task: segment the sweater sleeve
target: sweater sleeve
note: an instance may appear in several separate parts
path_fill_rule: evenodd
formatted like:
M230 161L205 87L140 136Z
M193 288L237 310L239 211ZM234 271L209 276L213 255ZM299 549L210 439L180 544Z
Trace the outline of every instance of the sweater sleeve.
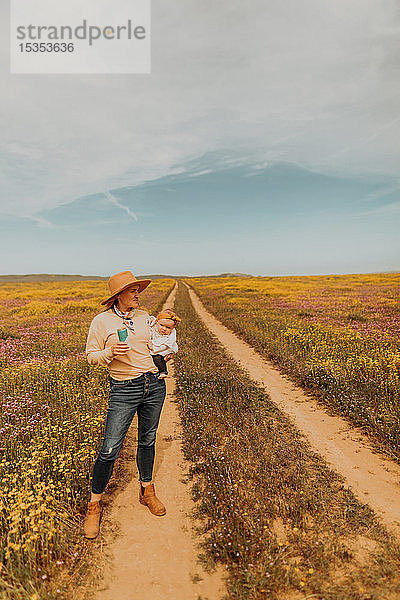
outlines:
M90 326L86 344L85 352L88 363L91 365L107 366L114 358L111 347L104 348L105 343L104 334L102 336L102 328L100 323L94 319Z

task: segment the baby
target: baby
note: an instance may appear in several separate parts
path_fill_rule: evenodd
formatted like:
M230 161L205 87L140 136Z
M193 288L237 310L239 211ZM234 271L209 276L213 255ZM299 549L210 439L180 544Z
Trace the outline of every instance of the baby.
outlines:
M158 378L161 379L167 377L168 373L165 358L166 355L178 352L178 347L176 341L176 326L181 320L172 310L166 309L160 313L155 317L150 317L148 322L151 329L151 336L148 345L154 364L159 369Z

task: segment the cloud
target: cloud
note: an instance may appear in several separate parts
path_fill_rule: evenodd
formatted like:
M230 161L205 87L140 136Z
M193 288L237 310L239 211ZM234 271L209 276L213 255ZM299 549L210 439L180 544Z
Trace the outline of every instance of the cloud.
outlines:
M368 216L374 216L372 215L383 217L400 216L400 200L398 200L387 204L369 209L358 214Z
M389 195L392 194L397 191L400 191L400 181L396 181L396 182L388 186L385 186L380 188L375 191L368 194L367 199L369 201L373 201L378 199Z
M20 142L11 141L6 144L6 150L9 155L14 155L17 157L21 157L30 159L35 160L39 160L42 156L41 152L39 148L26 145Z
M54 228L54 224L53 224L49 221L38 215L25 215L26 218L31 220L38 224L40 227L47 228Z
M366 138L365 137L364 143L369 143L374 140L383 135L386 131L390 130L391 131L394 127L400 123L400 116L399 116L392 120L391 120L378 128Z
M128 207L120 203L110 191L106 191L104 194L106 198L110 201L110 203L116 206L120 209L126 212L130 217L136 221L138 221L138 218L136 214Z
M3 144L0 157L5 166L0 182L4 194L1 199L3 210L30 212L56 206L82 196L137 183L167 174L174 166L211 150L225 148L257 153L261 161L270 156L339 173L377 173L396 175L400 156L397 133L399 77L394 77L396 45L395 32L399 18L395 0L379 3L374 0L302 0L256 0L246 5L238 0L216 3L211 1L177 0L172 8L159 0L154 0L152 8L152 75L113 76L9 75L7 47L2 54L0 116ZM0 24L3 40L8 36L8 8L4 2L0 9Z

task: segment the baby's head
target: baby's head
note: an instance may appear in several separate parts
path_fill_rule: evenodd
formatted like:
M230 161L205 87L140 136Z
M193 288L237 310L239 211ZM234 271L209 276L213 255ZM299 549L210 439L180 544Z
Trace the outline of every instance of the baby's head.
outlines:
M169 309L165 309L165 310L158 314L156 322L157 324L157 328L160 334L165 335L169 335L176 326L181 320L173 311Z

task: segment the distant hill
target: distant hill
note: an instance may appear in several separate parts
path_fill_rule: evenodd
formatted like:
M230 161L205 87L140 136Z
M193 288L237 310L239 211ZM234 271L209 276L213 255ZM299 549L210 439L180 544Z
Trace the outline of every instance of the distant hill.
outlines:
M217 277L221 278L226 277L253 277L253 275L252 274L236 273L223 273L219 275L212 275L212 277Z
M256 277L256 276L252 274L238 273L234 273L226 272L224 273L219 274L203 275L183 275L175 276L175 278L219 278L240 277L246 278L249 277Z

